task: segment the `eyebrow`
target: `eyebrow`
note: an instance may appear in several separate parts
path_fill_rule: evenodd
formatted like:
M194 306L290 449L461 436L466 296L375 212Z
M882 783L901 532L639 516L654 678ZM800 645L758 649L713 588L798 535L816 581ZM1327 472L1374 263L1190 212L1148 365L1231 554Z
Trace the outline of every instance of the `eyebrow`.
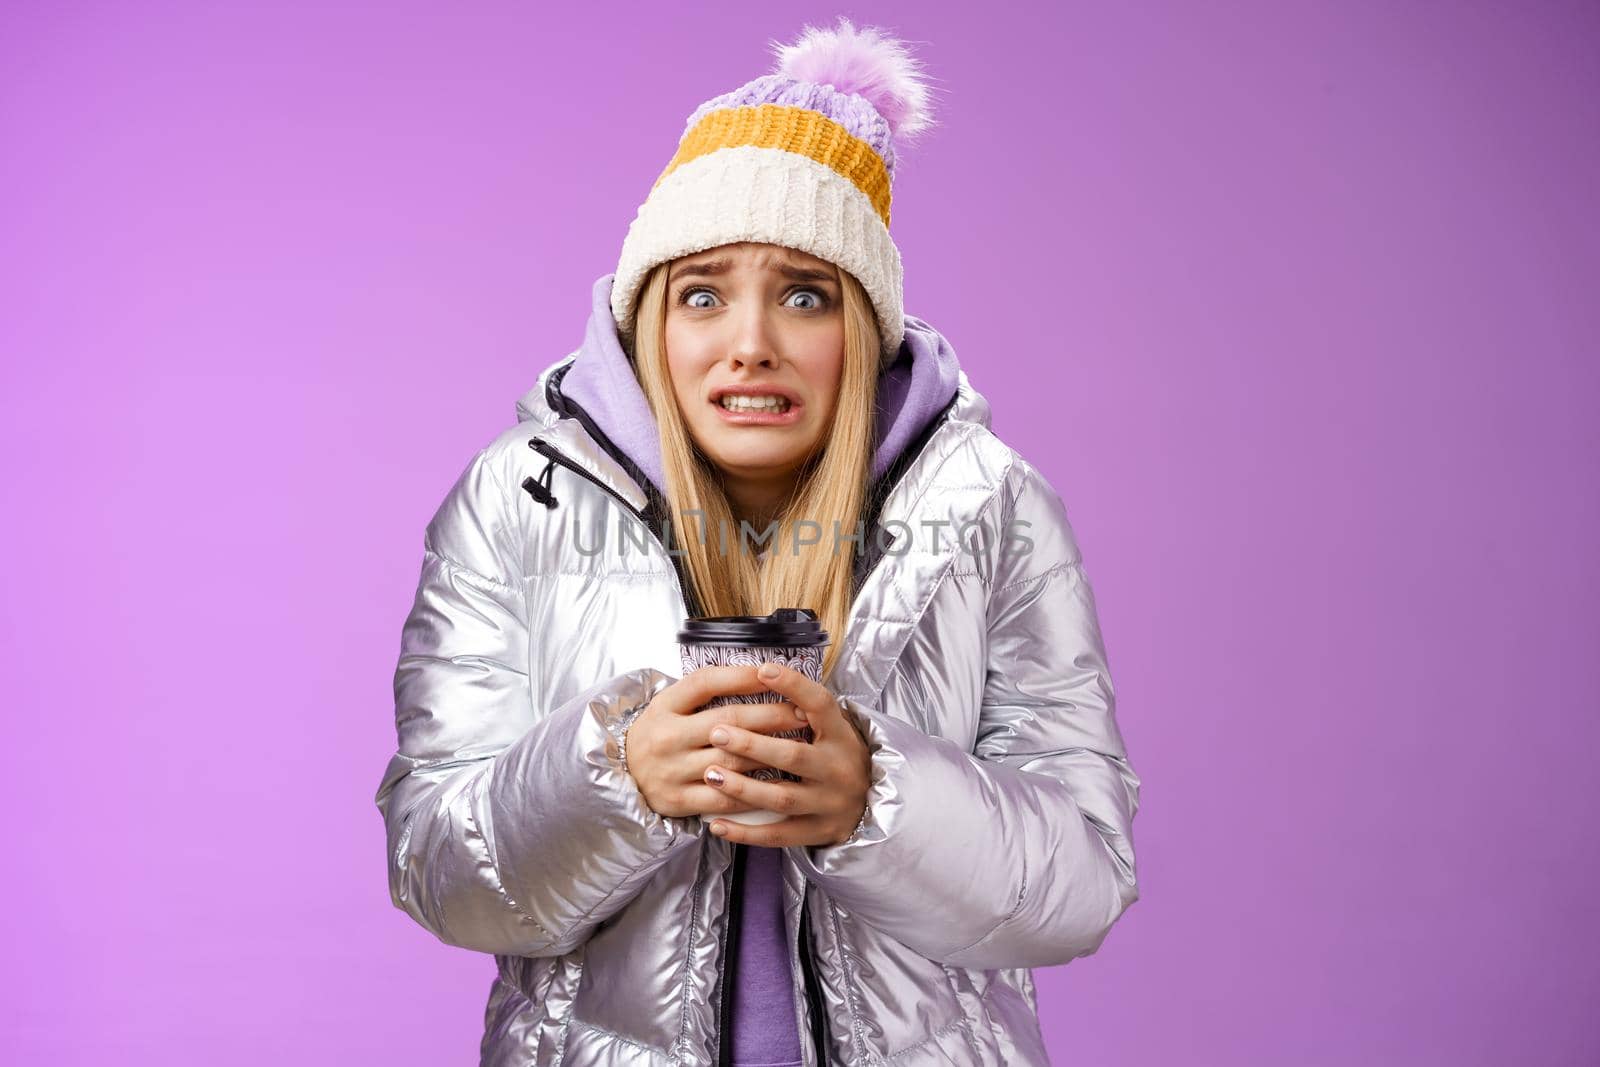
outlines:
M697 262L676 269L671 276L670 281L674 282L693 277L716 277L728 273L732 267L731 260L724 258ZM835 275L830 271L783 262L777 267L780 274L793 281L818 281L831 282L836 281Z

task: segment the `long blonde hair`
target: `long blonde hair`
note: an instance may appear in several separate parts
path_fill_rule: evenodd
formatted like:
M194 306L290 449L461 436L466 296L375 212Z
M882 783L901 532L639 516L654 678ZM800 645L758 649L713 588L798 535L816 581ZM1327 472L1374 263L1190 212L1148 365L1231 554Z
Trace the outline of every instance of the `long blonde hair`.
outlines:
M845 270L838 271L843 297L844 349L837 404L818 450L804 463L795 491L776 519L776 532L764 561L756 559L757 537L743 537L714 465L693 442L672 388L666 350L667 279L671 262L659 264L642 284L630 357L658 425L674 544L682 552L701 612L707 615L765 614L780 607L805 607L814 611L831 638L821 665L823 679L829 677L841 648L852 599L854 554L872 533L862 528L871 468L880 343L873 307L861 284Z

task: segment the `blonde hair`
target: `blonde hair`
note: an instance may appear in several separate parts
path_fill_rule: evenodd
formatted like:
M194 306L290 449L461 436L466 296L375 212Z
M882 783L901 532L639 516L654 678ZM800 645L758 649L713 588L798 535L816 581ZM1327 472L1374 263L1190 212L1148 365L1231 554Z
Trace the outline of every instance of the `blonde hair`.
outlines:
M864 517L871 468L880 343L873 305L859 282L848 271L838 270L843 295L844 349L837 402L819 447L803 464L795 491L776 518L776 531L764 560L758 560L737 522L714 465L695 445L676 401L667 361L665 330L669 261L655 266L640 289L630 356L659 428L667 501L677 549L681 550L700 610L707 616L765 614L780 607L804 607L814 611L831 638L823 657L822 678L829 678L841 647L853 595L854 550L859 552L872 532L858 528ZM815 523L805 534L814 544L800 543L798 523Z

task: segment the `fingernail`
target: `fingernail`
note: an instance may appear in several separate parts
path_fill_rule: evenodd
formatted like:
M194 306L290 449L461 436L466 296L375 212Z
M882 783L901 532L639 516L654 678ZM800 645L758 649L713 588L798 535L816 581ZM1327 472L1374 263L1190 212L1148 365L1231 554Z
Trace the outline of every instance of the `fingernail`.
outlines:
M729 739L729 734L723 727L717 727L712 730L710 734L710 738L713 743L719 745L726 744Z
M725 835L726 829L722 823L718 822L714 822L711 826L711 832L719 837Z
M776 663L769 662L762 665L758 672L758 676L766 680L773 680L779 677L780 673L780 669Z
M806 713L799 706L795 706L794 709L796 718L799 722L803 723L807 722Z
M714 768L711 768L706 771L706 776L707 780L716 785L722 785L725 779L723 774Z

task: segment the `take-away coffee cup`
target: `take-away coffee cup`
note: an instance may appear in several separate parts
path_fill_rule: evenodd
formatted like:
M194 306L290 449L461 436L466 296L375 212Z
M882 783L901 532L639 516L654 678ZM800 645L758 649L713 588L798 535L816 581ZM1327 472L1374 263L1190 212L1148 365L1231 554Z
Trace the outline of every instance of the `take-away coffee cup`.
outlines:
M790 667L814 681L820 681L822 655L830 640L812 610L803 608L781 608L765 616L745 615L685 619L678 635L684 675L703 667L719 665L759 665L771 661ZM742 703L782 702L785 698L781 693L769 690L757 693L725 695L712 698L703 707ZM747 825L760 825L784 820L786 815L758 808L752 811L715 816ZM768 766L747 771L747 777L760 781L799 780L796 776ZM778 732L771 736L811 742L815 736L808 725Z

